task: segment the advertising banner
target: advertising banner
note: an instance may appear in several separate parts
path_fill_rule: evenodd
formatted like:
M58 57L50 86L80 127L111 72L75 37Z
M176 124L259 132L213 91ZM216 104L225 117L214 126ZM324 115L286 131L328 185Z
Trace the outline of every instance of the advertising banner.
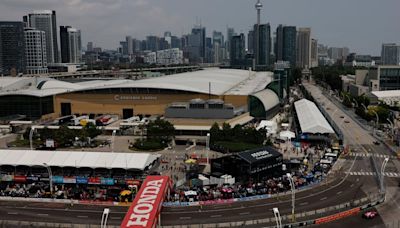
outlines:
M63 177L63 183L66 184L75 184L76 182L76 178L74 177Z
M85 177L76 177L76 183L79 184L87 184L88 183L88 179Z
M39 181L39 177L37 176L27 176L26 178L28 182L35 182Z
M112 178L101 178L101 184L104 185L114 185L114 179Z
M88 184L98 185L101 184L101 181L99 177L91 177L89 178L88 179Z
M62 184L63 182L63 178L64 180L63 176L52 176L52 182L56 184Z
M25 183L26 181L26 176L14 176L14 181L20 183Z
M14 177L13 175L2 175L1 177L1 181L4 181L9 182L13 181Z
M170 185L170 180L168 176L147 176L142 185L139 191L131 205L120 227L123 228L151 228L156 227L159 213L160 213L163 201L166 195L168 188Z
M126 179L125 181L127 185L135 185L139 186L140 185L140 181L138 180L130 179Z

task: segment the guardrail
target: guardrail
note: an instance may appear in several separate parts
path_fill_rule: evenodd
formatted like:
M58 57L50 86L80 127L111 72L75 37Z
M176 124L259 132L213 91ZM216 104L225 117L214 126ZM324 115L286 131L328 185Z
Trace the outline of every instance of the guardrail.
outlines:
M296 219L303 219L305 220L293 223L287 223L282 226L284 227L293 227L306 226L316 224L321 224L329 222L349 216L353 215L361 211L378 205L384 202L386 196L379 194L372 197L366 197L356 200L328 207L306 212L303 212L295 214ZM164 226L159 226L162 228L203 228L226 227L236 227L243 226L241 227L260 225L264 227L275 227L275 218L271 217L262 219L241 221L207 224L176 225ZM291 220L291 215L282 215L281 217L283 222ZM304 219L308 217L312 217L309 219Z
M21 227L42 227L63 228L100 228L102 227L99 225L85 224L74 224L72 220L71 223L56 223L38 222L20 221L4 220L0 220L0 228ZM121 226L117 226L107 225L107 228L118 228Z

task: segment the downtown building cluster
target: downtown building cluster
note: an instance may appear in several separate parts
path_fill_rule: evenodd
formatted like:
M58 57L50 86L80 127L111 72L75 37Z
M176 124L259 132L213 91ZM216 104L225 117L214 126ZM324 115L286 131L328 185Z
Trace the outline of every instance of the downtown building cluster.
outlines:
M57 27L56 12L51 10L43 10L41 11L34 11L23 17L23 21L0 21L0 75L35 74L43 74L49 72L49 68L54 69L67 66L69 64L82 64L81 43L81 35L80 30L67 26L60 26L60 48L58 44L58 32Z

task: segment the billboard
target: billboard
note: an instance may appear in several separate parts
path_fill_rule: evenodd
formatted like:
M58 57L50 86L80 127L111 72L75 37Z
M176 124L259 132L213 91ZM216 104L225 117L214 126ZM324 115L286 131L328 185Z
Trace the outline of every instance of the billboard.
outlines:
M160 214L162 204L167 192L170 185L170 180L168 176L147 176L142 185L139 191L131 205L121 225L121 228L155 228L157 224L158 218L159 212Z

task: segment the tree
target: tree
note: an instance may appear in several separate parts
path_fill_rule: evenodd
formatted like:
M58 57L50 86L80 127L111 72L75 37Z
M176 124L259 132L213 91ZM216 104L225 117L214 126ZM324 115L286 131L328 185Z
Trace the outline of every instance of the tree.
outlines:
M157 140L163 142L163 144L167 144L168 143L172 140L175 135L175 129L173 125L169 122L168 121L158 118L154 121L150 121L148 125L147 126L147 138L151 140Z
M57 143L61 146L64 146L73 142L76 136L79 136L74 132L75 131L68 128L69 127L62 125L64 126L60 126L60 127L56 132L54 138Z
M101 130L97 129L96 125L95 125L92 123L87 123L83 128L82 130L86 132L87 137L94 138L101 134Z
M215 142L222 141L222 131L221 131L219 126L217 122L215 122L210 129L210 144L214 144Z

